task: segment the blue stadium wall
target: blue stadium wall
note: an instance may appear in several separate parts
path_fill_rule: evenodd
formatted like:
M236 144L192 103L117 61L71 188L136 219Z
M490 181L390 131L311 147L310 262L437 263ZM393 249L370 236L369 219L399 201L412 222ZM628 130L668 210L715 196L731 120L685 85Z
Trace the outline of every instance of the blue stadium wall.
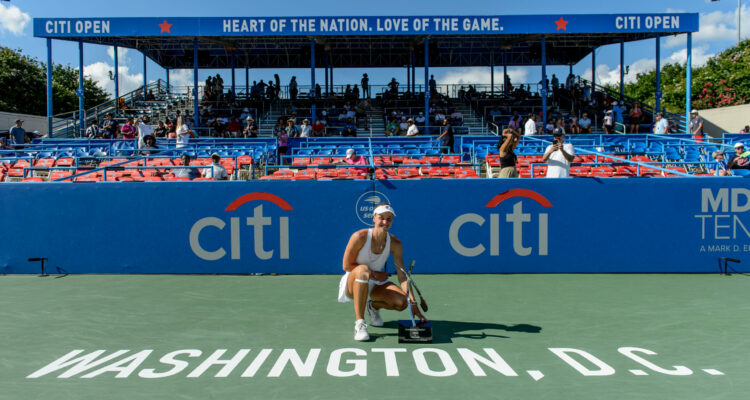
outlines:
M27 261L30 257L48 257L48 272L89 273L177 273L222 274L272 273L295 274L341 274L342 255L351 233L372 223L372 210L377 201L391 201L397 213L391 232L405 243L405 262L415 259L418 273L598 273L717 272L717 257L731 257L744 261L733 268L750 272L750 179L679 178L619 179L330 181L82 183L0 184L0 274L38 273L40 264Z

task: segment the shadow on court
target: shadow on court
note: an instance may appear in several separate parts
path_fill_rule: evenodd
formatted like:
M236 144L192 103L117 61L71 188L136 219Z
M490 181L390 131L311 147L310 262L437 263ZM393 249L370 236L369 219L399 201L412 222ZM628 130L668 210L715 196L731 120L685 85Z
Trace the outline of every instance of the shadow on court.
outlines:
M508 325L491 323L437 320L431 320L433 332L433 343L439 344L444 343L452 343L454 338L476 339L497 338L507 338L511 337L500 333L510 333L514 332L527 333L540 333L542 328L538 326L527 324ZM395 337L399 334L397 333L398 325L397 321L389 321L384 324L383 328L389 328L394 330L392 332L386 333L371 332L371 337L375 340L391 336Z

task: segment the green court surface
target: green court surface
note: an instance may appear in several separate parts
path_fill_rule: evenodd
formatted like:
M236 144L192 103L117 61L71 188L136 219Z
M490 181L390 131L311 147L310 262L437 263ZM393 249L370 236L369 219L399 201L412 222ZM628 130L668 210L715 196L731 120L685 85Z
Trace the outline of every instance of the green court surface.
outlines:
M335 299L339 276L191 276L73 275L64 277L0 276L0 399L536 399L747 399L750 394L750 280L747 276L691 275L438 275L414 276L429 304L435 332L433 344L398 344L394 321L407 318L406 312L382 311L386 327L370 327L371 342L353 341L353 303L339 304ZM67 363L85 355L90 359Z

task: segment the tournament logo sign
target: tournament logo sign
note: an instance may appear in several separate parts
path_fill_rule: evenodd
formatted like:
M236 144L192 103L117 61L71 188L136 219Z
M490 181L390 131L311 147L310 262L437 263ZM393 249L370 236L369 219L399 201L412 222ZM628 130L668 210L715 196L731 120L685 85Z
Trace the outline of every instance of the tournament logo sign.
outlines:
M390 201L386 195L381 192L375 191L369 191L362 194L358 199L355 206L355 212L360 221L364 224L369 226L373 226L373 212L376 206L380 203L385 202L390 204Z

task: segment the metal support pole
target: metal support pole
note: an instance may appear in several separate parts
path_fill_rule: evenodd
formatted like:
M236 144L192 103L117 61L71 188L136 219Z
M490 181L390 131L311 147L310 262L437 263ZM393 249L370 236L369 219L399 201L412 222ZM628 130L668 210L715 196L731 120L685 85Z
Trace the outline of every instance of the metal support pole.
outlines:
M416 56L414 50L411 50L411 66L412 64L411 78L412 86L411 91L412 93L416 93ZM426 118L429 117L427 116L429 115L425 114Z
M82 137L85 135L85 104L84 81L84 65L83 46L83 42L79 40L79 85L78 89L79 103L79 136Z
M199 103L198 98L199 94L198 89L198 40L194 38L193 43L193 53L194 61L193 65L194 79L193 95L194 127L195 128L199 127Z
M47 37L47 68L46 72L47 86L46 90L47 102L48 135L48 137L52 137L53 129L53 79L52 56L52 39Z
M656 40L656 67L655 76L656 80L655 97L655 108L656 112L661 112L661 87L660 58L660 36L657 35Z
M167 92L169 92L170 86L170 69L168 68L166 68L166 88Z
M591 94L592 98L594 97L596 82L596 58L595 51L596 53L596 48L592 48L592 71L591 90Z
M490 67L490 95L494 97L494 53L490 56L492 57Z
M624 77L625 73L624 60L624 41L622 38L620 41L620 94L620 98L621 102L624 97Z
M407 86L407 90L408 92L411 87L411 67L408 62L406 66L406 68Z
M311 89L310 96L313 100L311 108L311 124L316 123L316 104L315 81L315 55L316 57L315 48L315 43L314 39L310 39L311 55Z
M334 67L332 64L329 66L330 76L330 85L331 91L333 94L334 90L334 74L333 69L334 71Z
M117 116L119 111L119 64L118 51L118 47L116 44L114 47L114 82L115 104L115 116Z
M424 96L425 104L424 102L425 130L425 135L429 135L429 107L430 93L428 81L429 77L429 39L427 36L424 41L425 61L424 74L425 78L424 79Z
M236 92L235 71L235 54L234 50L231 54L231 87L232 93L235 97L236 96Z
M146 53L144 50L143 55L143 94L144 100L146 99L147 91L147 60Z
M324 57L324 64L325 80L324 84L325 88L324 92L325 92L324 96L328 97L329 89L329 71L328 73L329 68L328 64L329 54L328 50L325 50Z
M548 88L546 74L546 38L542 36L541 41L541 50L542 72L542 87L541 91L542 99L542 126L545 127L547 122L547 92Z
M507 51L503 51L503 86L504 94L507 95L509 89L507 84L508 80L507 75Z
M687 49L686 72L686 89L685 87L686 95L685 113L686 119L686 129L687 133L691 133L689 131L690 113L692 106L691 92L692 88L692 33L688 31L687 36Z
M249 67L245 67L245 97L249 97L250 95L249 76Z

